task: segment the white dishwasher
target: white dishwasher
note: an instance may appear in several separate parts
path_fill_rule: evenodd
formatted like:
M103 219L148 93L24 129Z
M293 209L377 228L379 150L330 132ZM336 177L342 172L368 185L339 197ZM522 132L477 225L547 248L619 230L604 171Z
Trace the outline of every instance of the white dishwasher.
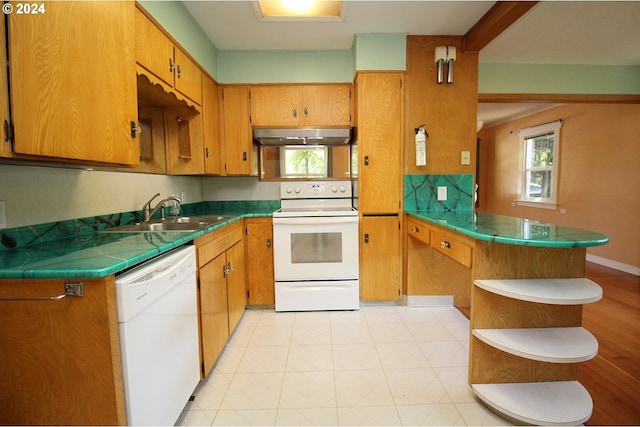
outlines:
M116 277L116 288L123 375L127 418L127 425L174 425L200 379L197 307L196 259L194 246L185 246L148 261Z

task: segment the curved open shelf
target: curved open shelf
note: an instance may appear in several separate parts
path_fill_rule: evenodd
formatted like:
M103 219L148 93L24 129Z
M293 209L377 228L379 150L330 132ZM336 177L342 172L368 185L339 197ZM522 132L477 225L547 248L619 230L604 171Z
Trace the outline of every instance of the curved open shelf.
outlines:
M537 303L560 305L577 305L595 302L602 298L602 290L600 286L591 280L584 278L563 278L559 279L505 279L483 280L475 280L475 285L487 291L510 298Z
M507 329L473 329L472 334L489 345L505 352L528 359L554 363L575 363L589 360L597 355L598 343L595 337L588 331L581 327L564 327L560 328L529 328Z
M472 384L472 389L481 400L497 412L520 422L537 425L578 425L587 421L591 416L593 409L593 403L589 394L583 386L577 381L560 381L558 382L512 383L494 384Z

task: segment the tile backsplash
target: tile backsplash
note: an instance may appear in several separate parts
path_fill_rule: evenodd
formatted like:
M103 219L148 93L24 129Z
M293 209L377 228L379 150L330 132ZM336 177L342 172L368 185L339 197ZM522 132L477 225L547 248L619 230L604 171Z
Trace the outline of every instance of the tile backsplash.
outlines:
M474 202L474 174L411 174L404 176L404 206L406 210L425 211L456 211L473 210ZM446 200L438 200L438 187L446 187Z

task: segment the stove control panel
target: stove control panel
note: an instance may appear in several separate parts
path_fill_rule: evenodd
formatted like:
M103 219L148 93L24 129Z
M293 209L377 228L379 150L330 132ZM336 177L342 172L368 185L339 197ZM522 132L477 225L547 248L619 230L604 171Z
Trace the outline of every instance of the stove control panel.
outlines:
M350 198L352 195L352 186L351 181L301 181L297 182L281 182L281 199L303 199L326 198Z

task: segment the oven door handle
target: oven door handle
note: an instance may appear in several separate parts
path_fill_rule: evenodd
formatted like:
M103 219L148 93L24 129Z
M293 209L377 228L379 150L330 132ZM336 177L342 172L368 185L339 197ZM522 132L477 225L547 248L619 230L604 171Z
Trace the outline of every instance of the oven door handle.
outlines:
M310 225L324 225L347 224L353 224L358 222L358 217L335 217L329 218L325 217L317 219L313 217L306 217L304 218L273 218L273 224L284 225L301 225L305 226Z

